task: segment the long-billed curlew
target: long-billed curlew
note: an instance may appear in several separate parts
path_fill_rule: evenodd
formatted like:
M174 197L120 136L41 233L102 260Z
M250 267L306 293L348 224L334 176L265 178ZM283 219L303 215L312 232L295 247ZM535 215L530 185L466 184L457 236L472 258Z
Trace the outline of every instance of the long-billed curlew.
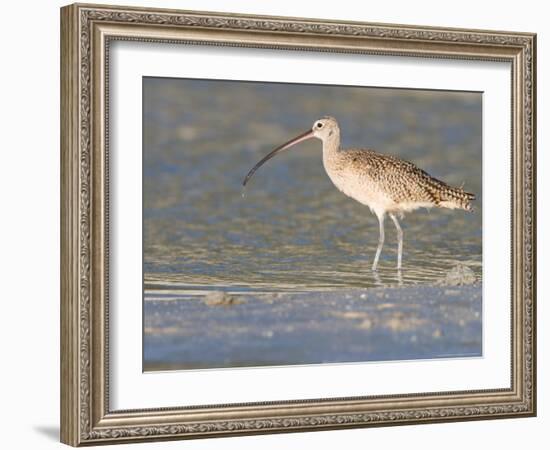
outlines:
M321 139L323 146L323 165L329 177L336 187L346 195L369 207L379 220L379 242L371 270L376 270L385 238L384 221L386 214L390 216L397 230L398 246L398 256L397 269L402 268L403 233L397 218L405 213L420 208L440 207L472 211L470 201L475 199L474 194L466 192L461 188L451 186L433 177L413 164L393 156L379 153L369 149L340 149L340 127L333 117L326 116L316 121L311 129L278 147L268 154L252 168L243 181L244 187L259 167L278 153L291 147L298 143L311 138Z

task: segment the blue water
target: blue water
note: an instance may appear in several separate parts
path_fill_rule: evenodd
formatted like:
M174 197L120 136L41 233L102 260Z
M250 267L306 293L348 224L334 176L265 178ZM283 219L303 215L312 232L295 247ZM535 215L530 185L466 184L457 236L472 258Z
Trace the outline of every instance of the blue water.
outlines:
M481 280L482 259L481 94L474 93L190 80L144 78L144 193L144 277L147 298L188 298L209 290L252 291L311 290L396 285L433 284L459 261L469 266ZM367 147L407 159L438 178L477 194L474 213L436 209L408 213L402 223L404 234L403 272L397 274L395 230L390 220L386 225L386 241L377 275L370 271L378 239L378 221L365 207L340 193L330 182L322 166L320 141L308 141L266 163L251 181L243 198L241 182L250 168L271 149L311 127L316 118L329 114L337 118L341 128L344 147Z

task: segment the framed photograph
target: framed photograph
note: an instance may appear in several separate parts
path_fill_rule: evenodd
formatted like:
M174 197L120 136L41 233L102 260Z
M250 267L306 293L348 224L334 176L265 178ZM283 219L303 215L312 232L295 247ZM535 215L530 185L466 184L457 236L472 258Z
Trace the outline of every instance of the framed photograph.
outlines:
M536 415L535 288L536 235L535 142L536 35L529 33L457 29L74 4L61 9L61 170L62 174L61 323L61 441L73 446L99 444L530 416Z

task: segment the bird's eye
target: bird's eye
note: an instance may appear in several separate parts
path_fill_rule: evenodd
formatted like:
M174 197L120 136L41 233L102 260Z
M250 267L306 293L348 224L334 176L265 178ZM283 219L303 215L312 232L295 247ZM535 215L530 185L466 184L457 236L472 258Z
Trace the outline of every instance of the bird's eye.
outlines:
M319 129L323 127L323 124L320 122L319 121L316 125L317 128Z

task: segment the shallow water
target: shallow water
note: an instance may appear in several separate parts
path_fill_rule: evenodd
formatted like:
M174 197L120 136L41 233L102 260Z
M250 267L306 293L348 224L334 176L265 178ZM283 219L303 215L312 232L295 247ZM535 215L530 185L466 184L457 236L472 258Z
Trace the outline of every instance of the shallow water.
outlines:
M482 356L481 284L460 287L422 286L401 288L343 289L322 292L233 295L225 302L211 298L164 301L146 301L144 308L144 371L181 370L360 362Z
M444 277L445 272L460 262L470 267L481 281L482 262L481 225L482 217L481 94L471 93L205 81L144 78L143 214L145 299L189 299L212 289L239 292L310 291L397 285L432 284ZM378 221L366 207L343 195L330 183L321 163L321 142L312 139L272 159L254 175L243 198L241 182L250 168L271 149L311 127L316 118L329 114L339 119L344 147L368 147L412 161L430 174L476 194L475 213L437 209L411 212L401 221L404 232L403 272L396 272L396 233L390 220L386 224L386 242L376 275L370 270L378 239Z

